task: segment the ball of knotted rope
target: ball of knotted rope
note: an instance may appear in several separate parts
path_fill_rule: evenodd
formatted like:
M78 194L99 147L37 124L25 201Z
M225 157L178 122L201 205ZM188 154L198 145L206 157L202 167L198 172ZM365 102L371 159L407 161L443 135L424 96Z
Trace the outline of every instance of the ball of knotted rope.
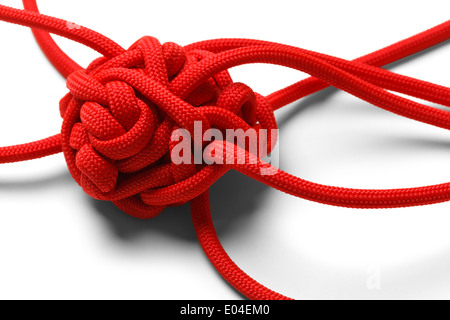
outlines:
M63 118L62 135L62 148L71 174L85 192L96 199L112 201L125 212L139 218L151 218L158 214L167 206L177 205L189 201L208 189L215 181L230 168L226 166L191 163L174 164L170 152L175 146L178 139L173 139L174 131L181 128L195 136L195 123L201 123L201 134L207 130L213 128L223 131L227 129L247 129L251 128L276 129L276 123L271 106L263 96L255 93L247 86L241 83L234 83L227 70L203 77L185 77L190 73L199 71L194 67L200 60L211 57L214 53L198 50L186 52L184 48L174 43L161 44L154 37L144 37L131 46L126 52L111 59L102 57L94 61L87 69L75 72L68 77L67 86L70 92L61 100L60 109ZM178 81L181 73L185 73L182 81Z

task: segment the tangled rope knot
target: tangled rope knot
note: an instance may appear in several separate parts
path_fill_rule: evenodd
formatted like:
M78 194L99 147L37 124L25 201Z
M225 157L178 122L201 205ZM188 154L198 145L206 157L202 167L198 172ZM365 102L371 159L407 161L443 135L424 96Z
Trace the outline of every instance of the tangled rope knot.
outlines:
M251 299L289 299L257 283L236 265L221 246L212 222L208 188L231 168L271 187L300 198L330 205L353 208L392 208L414 206L450 201L450 183L414 188L392 189L357 189L326 186L296 177L273 166L243 146L219 140L200 144L201 151L214 144L220 149L229 145L245 158L253 161L223 165L204 162L176 164L171 156L179 137L177 128L187 131L194 140L211 128L221 131L231 129L264 129L271 131L277 128L274 111L331 85L378 107L411 119L450 130L450 112L411 100L396 93L450 107L450 88L394 73L380 67L404 58L450 39L450 21L352 61L282 44L250 39L218 39L199 42L183 47L173 43L160 44L154 37L144 37L126 50L110 39L92 30L39 13L35 0L23 0L25 11L0 5L0 19L32 28L35 38L51 63L67 80L68 94L59 102L63 122L61 133L44 139L20 145L0 147L0 164L30 160L63 152L69 169L73 177L89 195L97 199L113 201L120 209L137 218L150 218L159 214L165 207L190 202L192 221L202 248L216 269L233 287ZM307 73L312 76L264 97L241 83L234 83L228 72L230 68L251 63L271 63ZM60 35L88 46L103 55L84 69L63 52L48 33ZM264 142L265 155L273 149L273 139L258 137L259 142ZM263 175L261 168L276 168L275 175ZM201 133L195 131L195 123L201 123Z
M172 85L182 71L192 70L199 61L215 54L202 50L187 50L172 42L162 44L154 37L144 37L131 46L126 52L111 59L103 57L96 60L86 69L74 72L66 79L70 93L61 100L60 111L63 118L62 141L63 151L70 170L76 180L90 196L103 200L112 200L124 211L138 218L151 218L163 210L164 206L180 204L178 200L165 202L162 206L160 198L153 202L152 189L161 194L161 188L167 188L196 175L202 179L190 179L196 183L190 185L189 195L183 199L182 203L190 200L202 193L213 183L211 169L208 174L197 175L202 168L194 163L179 165L171 162L170 152L175 144L171 138L173 131L182 127L194 135L194 121L200 121L202 130L213 127L220 130L257 128L276 129L276 123L273 113L273 109L264 97L256 94L246 84L234 83L227 70L193 83L178 83L177 87ZM179 191L175 197L179 199Z

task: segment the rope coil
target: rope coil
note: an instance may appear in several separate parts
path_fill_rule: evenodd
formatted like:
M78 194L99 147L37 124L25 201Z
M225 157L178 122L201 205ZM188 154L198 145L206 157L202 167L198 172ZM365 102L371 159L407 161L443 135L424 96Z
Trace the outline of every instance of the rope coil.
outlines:
M170 155L176 144L171 137L180 128L195 135L194 124L200 122L203 130L214 128L223 131L230 129L277 129L274 111L294 101L330 86L334 86L376 106L405 117L450 130L450 112L421 104L392 93L396 92L450 107L450 88L393 73L380 67L450 39L450 21L363 57L350 61L290 46L257 40L237 39L221 39L199 42L183 47L171 42L162 44L154 37L143 37L126 50L111 40L89 29L39 13L35 0L23 0L25 11L0 5L0 20L31 27L37 41L49 60L66 79L69 93L60 100L60 112L63 119L61 134L26 144L0 148L0 163L24 161L63 152L71 175L87 194L97 199L111 201L123 211L137 218L148 219L160 214L166 207L190 202L193 223L203 250L217 270L231 285L250 299L289 299L258 283L242 271L224 251L216 234L211 217L208 193L210 186L229 170L233 169L283 192L306 199L330 205L355 208L392 208L431 204L450 200L450 183L417 188L382 190L363 190L325 186L298 178L271 166L246 148L226 141L215 141L207 146L224 157L232 154L235 160L241 157L247 160L243 164L236 161L224 164L174 164ZM264 97L244 84L234 82L228 72L229 68L249 63L267 63L280 65L308 73L311 77ZM86 45L102 54L84 70L58 47L49 33L60 35ZM276 169L273 175L261 175L261 169ZM266 140L267 154L275 146Z

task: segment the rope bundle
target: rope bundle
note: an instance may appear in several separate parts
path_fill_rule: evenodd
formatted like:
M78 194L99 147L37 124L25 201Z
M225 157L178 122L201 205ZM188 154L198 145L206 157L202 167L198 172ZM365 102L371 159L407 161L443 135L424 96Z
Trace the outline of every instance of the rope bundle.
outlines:
M264 287L240 270L222 248L214 229L209 205L208 188L229 170L233 169L286 193L306 199L331 205L356 208L389 208L431 204L450 200L450 183L417 188L385 190L362 190L324 186L298 178L271 166L246 148L226 141L215 141L208 145L226 155L233 151L234 160L243 157L246 163L235 161L225 164L189 163L175 164L170 155L176 144L171 137L177 129L183 129L195 136L194 123L200 123L203 131L212 128L222 131L229 129L277 129L274 111L292 102L329 86L334 86L379 107L405 117L450 130L450 112L426 106L390 92L400 93L450 107L450 88L393 73L379 67L398 60L450 39L450 21L388 47L352 61L342 59L290 46L256 40L236 39L222 39L205 41L183 47L173 43L162 44L154 37L144 37L126 50L111 40L91 30L39 13L35 0L23 0L25 11L0 5L0 19L32 28L35 37L45 54L55 67L67 80L68 94L60 101L60 112L63 119L61 134L26 144L0 148L0 163L23 161L63 152L71 175L87 194L97 199L112 201L125 212L137 218L151 218L162 212L165 207L190 202L193 222L201 245L213 265L232 286L251 299L288 299ZM249 63L272 63L305 72L313 76L263 98L245 84L233 82L227 69ZM56 45L49 33L60 35L86 45L103 54L85 69L72 60ZM261 174L262 168L276 170L270 175ZM265 140L266 152L270 152L274 146Z
M213 127L223 129L259 127L274 129L276 124L272 109L262 96L258 96L246 85L233 82L228 72L224 71L211 77L194 82L189 77L183 82L173 80L182 72L212 54L201 50L191 50L186 52L184 48L173 43L160 44L156 38L143 37L128 50L112 59L102 58L96 60L85 70L79 70L70 74L66 81L70 92L61 102L60 107L63 123L61 138L63 151L72 175L88 194L97 199L114 201L117 206L131 215L140 218L151 218L158 214L168 205L183 203L194 198L207 190L216 178L217 173L224 174L223 170L216 167L204 170L192 162L188 164L174 164L171 160L170 153L175 145L171 136L177 128L187 129L194 137L194 123L199 121L203 130ZM186 180L190 181L187 189Z

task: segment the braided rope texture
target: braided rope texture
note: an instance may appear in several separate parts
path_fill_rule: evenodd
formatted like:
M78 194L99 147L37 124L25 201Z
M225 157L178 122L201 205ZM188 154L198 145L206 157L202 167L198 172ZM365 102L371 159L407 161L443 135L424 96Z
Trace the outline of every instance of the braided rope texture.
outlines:
M171 137L178 128L195 135L194 123L201 123L203 130L214 128L223 132L228 129L277 129L274 111L290 103L330 86L336 87L376 106L401 116L450 130L450 112L415 102L396 94L400 93L450 107L450 88L390 72L380 67L411 55L447 40L450 36L450 21L392 45L352 61L282 44L249 39L221 39L198 42L184 47L170 42L161 44L155 37L142 37L127 50L101 34L83 27L69 29L67 21L40 14L35 0L23 0L25 11L0 5L0 20L30 27L40 47L54 67L67 79L68 94L60 100L59 109L63 120L61 133L48 138L25 144L0 148L0 163L25 161L63 152L72 177L90 197L112 202L123 211L137 218L148 219L160 214L165 208L190 202L193 223L201 246L216 269L231 285L250 299L289 299L256 282L238 267L224 251L216 234L211 216L208 193L210 186L229 170L236 170L267 185L294 196L330 205L353 208L392 208L431 204L450 200L450 183L416 188L384 190L361 190L320 185L294 176L273 167L245 148L226 141L213 141L211 150L222 150L223 157L231 154L235 161L225 164L174 164L170 155L176 144ZM255 92L245 84L234 82L228 72L229 68L250 63L270 63L309 73L310 77L265 97ZM65 37L94 49L103 55L83 69L57 46L50 33ZM262 175L262 169L276 169L274 175ZM269 152L274 147L266 141ZM247 161L239 163L239 157Z

